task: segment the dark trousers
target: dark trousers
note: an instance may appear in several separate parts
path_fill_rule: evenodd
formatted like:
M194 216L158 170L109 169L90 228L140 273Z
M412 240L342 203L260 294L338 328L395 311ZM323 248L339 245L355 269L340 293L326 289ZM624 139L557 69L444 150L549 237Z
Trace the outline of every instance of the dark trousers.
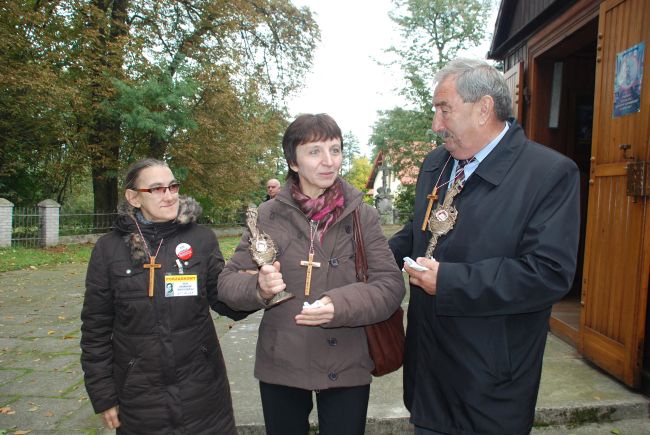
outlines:
M364 435L370 385L363 386L327 389L316 393L316 397L320 435ZM308 418L313 406L312 391L260 382L260 390L267 435L298 435L309 434L309 423Z
M424 428L423 427L415 426L414 435L446 435L443 433Z

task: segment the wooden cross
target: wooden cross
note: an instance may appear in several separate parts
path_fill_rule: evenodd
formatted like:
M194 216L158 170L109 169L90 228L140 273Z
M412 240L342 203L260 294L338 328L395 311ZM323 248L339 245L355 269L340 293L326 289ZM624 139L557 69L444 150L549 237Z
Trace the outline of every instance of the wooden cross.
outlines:
M305 294L307 297L310 293L310 288L312 271L312 267L317 267L318 269L321 265L320 262L313 262L314 254L315 253L311 252L309 254L308 261L301 261L300 264L302 266L306 266L307 268L305 287Z
M161 264L156 264L155 262L156 256L150 256L150 264L143 264L143 268L149 269L149 281L148 296L153 298L154 290L154 285L155 269L161 268Z
M426 229L430 214L433 204L438 198L438 192L437 194L438 188L436 187L435 186L431 194L427 195L427 197L429 200L428 204L421 230L426 232Z

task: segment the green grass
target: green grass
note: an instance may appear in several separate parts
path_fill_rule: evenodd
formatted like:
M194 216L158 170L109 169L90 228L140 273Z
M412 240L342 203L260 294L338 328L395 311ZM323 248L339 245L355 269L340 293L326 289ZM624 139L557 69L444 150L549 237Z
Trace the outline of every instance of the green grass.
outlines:
M81 262L88 262L92 248L92 244L75 244L73 245L60 245L48 248L34 248L16 247L0 249L0 272L30 268L38 268L43 266L68 263Z
M30 268L39 268L43 266L70 263L87 263L90 257L93 245L91 244L73 244L69 245L60 245L49 248L26 248L20 247L4 248L0 249L0 273L14 270L18 270ZM228 260L233 254L240 240L240 236L234 237L220 237L219 240L220 247L225 259ZM388 237L402 227L397 225L389 226L384 226L384 233Z
M18 270L30 268L38 268L51 265L70 263L88 263L93 246L92 244L71 244L69 245L58 245L54 247L46 248L32 248L16 247L0 249L0 273L14 270ZM241 237L220 237L219 242L223 254L226 259L231 257Z
M220 248L225 259L228 260L233 254L235 249L239 243L241 237L238 236L234 237L219 237L219 242Z

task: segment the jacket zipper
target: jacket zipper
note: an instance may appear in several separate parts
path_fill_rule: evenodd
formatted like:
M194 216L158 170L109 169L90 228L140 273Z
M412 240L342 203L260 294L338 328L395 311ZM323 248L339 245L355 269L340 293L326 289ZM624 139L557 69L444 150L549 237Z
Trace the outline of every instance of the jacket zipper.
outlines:
M123 384L122 383L122 388L123 390L128 381L131 374L131 372L134 366L135 366L136 360L137 359L133 358L128 362L126 372Z

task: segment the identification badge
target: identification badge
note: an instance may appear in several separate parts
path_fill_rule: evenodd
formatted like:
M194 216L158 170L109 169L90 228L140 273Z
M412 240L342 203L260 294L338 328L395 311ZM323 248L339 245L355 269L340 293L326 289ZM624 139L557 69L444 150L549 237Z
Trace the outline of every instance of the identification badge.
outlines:
M198 294L197 275L165 275L165 297L197 296Z

